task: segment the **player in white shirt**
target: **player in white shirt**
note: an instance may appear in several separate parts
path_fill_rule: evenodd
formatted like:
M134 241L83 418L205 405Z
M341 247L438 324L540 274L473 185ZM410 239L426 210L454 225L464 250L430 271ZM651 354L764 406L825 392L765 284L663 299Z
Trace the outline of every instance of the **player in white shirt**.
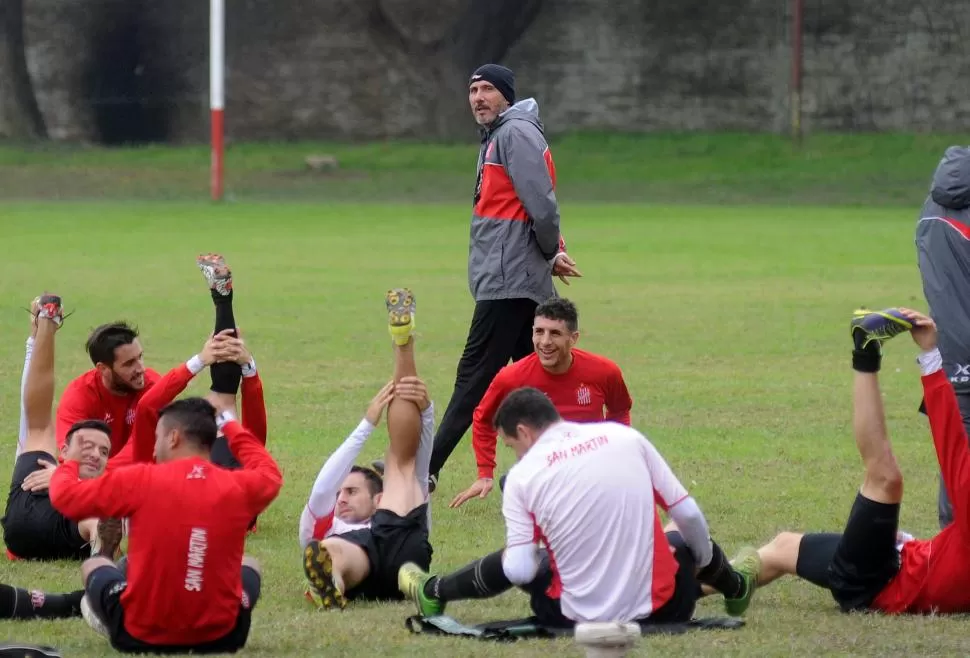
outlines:
M414 297L407 289L389 290L387 297L390 333L394 341L394 378L374 396L363 419L341 446L329 457L316 478L300 520L299 537L307 579L306 596L315 606L344 608L350 599L399 600L403 597L397 588L397 575L402 562L415 561L430 566L432 550L428 539L430 530L430 509L428 501L428 474L434 434L434 408L425 385L416 373L413 332ZM384 460L388 467L383 478L371 469L353 465L386 410L390 443Z
M542 625L563 627L582 622L610 621L652 623L690 621L703 583L723 594L728 614L742 616L751 602L760 565L755 549L745 549L732 567L718 545L711 540L704 515L653 445L637 430L612 422L578 424L563 421L548 397L534 388L521 388L508 395L495 415L495 427L520 461L509 471L502 504L507 530L506 547L446 577L431 576L415 565L402 566L398 586L415 602L421 615L440 614L449 600L491 597L516 585L530 593L532 609ZM678 529L665 534L656 505L663 507Z

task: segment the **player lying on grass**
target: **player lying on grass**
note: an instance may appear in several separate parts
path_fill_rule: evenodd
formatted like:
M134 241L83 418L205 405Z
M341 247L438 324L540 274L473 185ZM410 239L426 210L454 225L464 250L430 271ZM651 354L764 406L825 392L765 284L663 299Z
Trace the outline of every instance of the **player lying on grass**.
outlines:
M413 338L415 299L408 289L389 290L386 299L394 353L394 377L372 401L363 420L338 450L328 459L317 478L300 522L300 537L310 600L323 609L344 608L349 600L401 600L396 574L404 562L413 562L428 569L433 555L429 539L428 471L433 444L434 412L424 383L417 376ZM379 420L385 404L389 439L383 481L372 471L353 467L354 459Z
M457 508L469 500L487 496L493 487L497 434L491 423L500 404L511 391L521 387L534 387L547 395L565 420L575 422L613 421L628 425L633 402L619 367L610 359L575 347L579 337L578 311L568 299L554 298L536 307L532 335L534 353L502 368L493 380L473 413L472 442L478 468L478 480L452 500L450 507Z
M830 589L829 567L842 538L842 534L829 532L807 533L784 531L775 536L771 541L758 549L761 566L758 576L757 587L762 588L787 575L794 576L825 589ZM913 540L913 536L903 531L898 531L896 537L896 549L898 553L906 543ZM705 595L713 592L706 590Z
M46 488L59 455L79 462L78 475L85 479L98 477L104 472L111 446L110 429L102 420L83 420L73 424L66 434L64 445L58 450L52 414L55 384L55 335L63 321L61 299L54 295L45 295L34 300L32 307L32 327L22 384L21 410L21 432L18 442L18 454L13 471L10 490L2 523L8 555L12 558L48 560L61 559L84 559L92 554L91 543L96 540L98 520L93 518L71 520L62 515L52 505Z
M970 546L970 449L955 393L943 369L935 324L925 315L902 307L875 312L857 311L851 323L854 378L854 435L866 472L842 534L782 534L760 551L767 558L766 579L792 572L830 590L843 611L868 610L896 614L970 613L970 572L965 568ZM882 343L908 330L920 350L918 361L922 374L925 406L945 487L953 506L955 521L929 540L916 540L897 530L904 482L889 440L878 377Z
M235 652L245 645L249 633L252 609L260 596L261 578L257 561L243 556L247 527L276 497L283 483L280 469L259 441L236 420L232 407L217 410L203 398L187 398L173 403L160 411L154 448L155 464L139 463L108 472L96 480L78 480L78 462L69 459L55 471L50 486L51 502L70 519L94 516L130 518L127 574L106 557L93 557L82 564L82 579L86 592L81 607L89 624L108 637L115 650L138 653L202 652ZM220 427L243 468L232 471L212 464L209 456Z
M510 392L498 409L493 424L519 459L509 472L502 502L507 534L506 547L445 577L429 576L420 565L406 564L399 573L399 587L413 600L422 616L440 614L448 601L495 596L517 585L530 594L532 611L543 626L568 627L580 622L614 621L646 624L686 622L692 618L702 582L723 593L729 615L743 615L753 596L759 565L756 551L745 548L733 568L718 545L711 540L704 515L654 446L640 433L625 425L609 422L580 424L564 421L547 395L531 387ZM664 508L680 530L663 533L657 503Z

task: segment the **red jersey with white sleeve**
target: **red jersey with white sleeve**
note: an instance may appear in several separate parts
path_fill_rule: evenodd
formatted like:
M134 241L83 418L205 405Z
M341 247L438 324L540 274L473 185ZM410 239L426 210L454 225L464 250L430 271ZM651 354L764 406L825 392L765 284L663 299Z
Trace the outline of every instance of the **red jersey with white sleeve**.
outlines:
M646 618L673 597L678 566L663 530L656 504L668 509L689 498L687 491L655 448L639 431L614 422L586 423L561 422L550 427L508 473L502 502L507 532L507 548L542 542L547 547L554 578L547 595L560 599L563 615L576 622L611 621L631 621Z
M121 597L125 628L134 638L153 645L200 644L222 637L236 625L242 595L241 568L247 530L253 518L263 512L276 497L282 485L281 470L259 441L237 421L229 420L222 429L243 469L225 470L200 457L180 459L160 464L138 464L110 471L97 478L79 481L77 461L68 461L55 470L49 486L52 506L70 519L96 518L130 518L128 585Z
M321 469L312 487L310 495L301 515L299 527L299 542L302 550L313 541L320 541L328 537L370 527L370 519L357 523L346 522L335 515L337 498L343 483L349 474L364 445L376 427L365 418L330 456ZM421 414L422 429L416 462L416 474L426 498L428 494L427 480L434 435L434 406L432 402Z
M919 356L926 409L943 480L953 507L954 521L930 540L913 540L902 544L900 570L869 607L891 614L907 613L920 614L936 613L953 614L970 612L970 571L966 568L970 557L970 447L955 393L942 368L942 361L939 351L934 349Z
M151 368L145 368L145 385L141 390L124 395L117 395L104 386L101 374L95 369L91 369L70 382L62 394L58 403L56 413L56 436L59 451L63 446L70 427L77 422L85 420L102 420L111 427L111 447L109 457L116 455L128 441L134 420L136 406L141 399L162 376Z
M561 374L552 374L545 369L535 353L502 368L493 380L474 412L472 441L480 478L492 479L496 462L497 434L492 425L493 417L506 396L515 389L522 387L533 387L545 393L565 420L575 422L599 422L605 420L630 425L630 412L633 402L620 369L616 363L605 357L575 348L571 350L573 360L568 370Z

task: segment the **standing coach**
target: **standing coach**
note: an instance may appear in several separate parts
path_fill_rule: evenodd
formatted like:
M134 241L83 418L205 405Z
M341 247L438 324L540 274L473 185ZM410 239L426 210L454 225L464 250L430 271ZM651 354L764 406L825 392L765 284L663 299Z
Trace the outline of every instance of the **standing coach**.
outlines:
M580 277L575 261L565 253L565 243L560 234L560 214L555 192L555 168L538 113L538 104L531 98L516 102L513 71L496 64L484 64L471 75L468 90L470 107L482 134L470 234L468 276L475 307L464 351L459 361L454 390L435 437L430 469L432 483L436 485L439 471L472 423L473 412L500 368L533 352L531 333L535 308L556 294L552 280L554 274L568 285L567 277Z
M947 148L933 175L929 194L920 213L915 239L924 294L929 308L929 313L937 325L939 347L943 361L943 368L956 394L965 427L970 432L970 297L967 290L970 285L970 147L952 146ZM938 497L938 516L941 529L953 522L953 509L941 476Z

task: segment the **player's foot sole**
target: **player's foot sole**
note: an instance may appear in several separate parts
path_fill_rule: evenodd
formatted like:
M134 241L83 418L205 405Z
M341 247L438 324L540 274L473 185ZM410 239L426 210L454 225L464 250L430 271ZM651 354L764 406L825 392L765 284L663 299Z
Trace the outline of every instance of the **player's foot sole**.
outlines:
M346 609L347 602L335 580L332 558L321 542L313 541L307 547L304 552L304 571L311 590L308 593L311 600L318 608L327 609Z
M913 328L912 322L907 318L896 308L892 308L876 311L862 308L854 311L850 326L850 331L855 349L860 350L866 349L870 344L875 343L879 346L899 334L909 331Z
M107 556L114 561L120 556L120 547L124 534L123 519L104 518L98 521L97 532L92 552Z
M213 253L199 255L196 260L197 265L205 278L210 289L222 296L228 296L232 291L232 276L231 271L222 255Z
M415 311L416 307L414 295L409 289L394 289L388 291L385 298L388 315L388 322L390 334L395 343L402 346L408 343L413 333L415 326Z
M62 305L62 300L60 296L45 293L45 294L35 299L32 305L31 311L34 318L32 323L35 327L38 319L42 318L51 320L57 328L61 327L63 323L64 317Z
M743 547L731 563L732 567L741 575L744 585L744 591L741 597L735 598L725 598L725 610L731 616L738 617L743 616L750 605L757 587L757 583L761 568L761 558L754 547Z
M409 562L402 565L398 574L398 586L401 593L411 599L420 615L428 617L442 614L446 605L440 600L427 596L424 592L425 584L430 580L431 576L417 565Z

